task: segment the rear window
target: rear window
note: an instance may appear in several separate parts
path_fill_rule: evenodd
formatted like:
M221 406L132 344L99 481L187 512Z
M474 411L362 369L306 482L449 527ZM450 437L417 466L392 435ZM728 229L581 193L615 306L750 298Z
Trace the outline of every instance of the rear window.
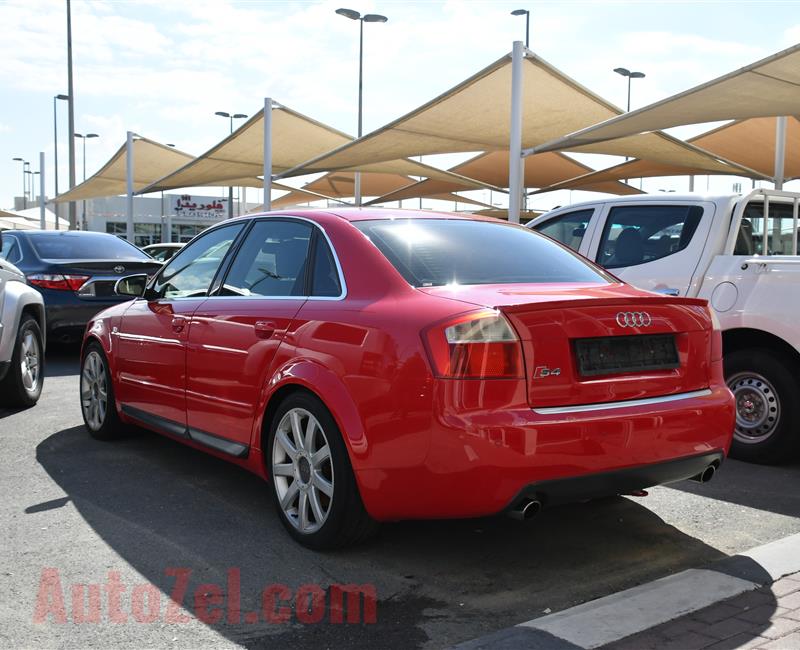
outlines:
M606 283L611 279L593 268L575 254L533 231L524 227L501 223L448 219L415 219L411 220L376 220L354 222L353 225L363 232L412 286L421 287L460 284L467 285L488 284L575 282Z
M43 259L79 259L83 260L98 259L105 260L128 259L138 259L147 260L151 259L147 254L126 241L114 236L101 233L81 232L81 233L41 234L31 236L29 240L39 257Z

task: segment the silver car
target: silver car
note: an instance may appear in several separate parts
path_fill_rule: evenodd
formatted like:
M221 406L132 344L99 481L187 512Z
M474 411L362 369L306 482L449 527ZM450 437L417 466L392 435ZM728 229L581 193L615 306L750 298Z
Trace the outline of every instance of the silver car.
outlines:
M25 276L18 268L5 259L9 252L6 248L15 245L15 239L9 238L4 242L0 231L0 313L0 405L8 407L29 407L35 405L41 394L44 379L45 313L42 295L35 289L27 284Z

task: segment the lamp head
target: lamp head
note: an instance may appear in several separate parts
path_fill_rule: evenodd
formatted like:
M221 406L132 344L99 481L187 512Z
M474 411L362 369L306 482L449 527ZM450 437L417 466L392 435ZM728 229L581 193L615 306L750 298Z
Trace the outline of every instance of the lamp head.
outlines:
M218 111L214 113L216 115L224 117L230 117L230 114L226 112L220 111Z
M518 16L525 15L529 14L529 10L523 9L516 9L511 12L511 15Z
M95 138L99 137L99 135L95 133L90 133L85 135L86 138Z
M63 94L59 94L55 96L55 99L62 100L67 100L69 99L69 95Z
M631 78L644 78L645 76L646 75L642 72L631 72L630 75Z
M361 20L361 14L357 11L349 9L344 8L340 8L334 11L336 13L350 19L355 20Z
M237 113L232 116L235 119L243 119L249 117L245 114L239 113Z
M627 77L631 75L631 72L627 69L622 67L618 67L613 70L615 72L623 76Z
M365 22L372 23L374 22L379 23L384 23L388 21L388 18L385 16L377 14L367 14L361 19Z

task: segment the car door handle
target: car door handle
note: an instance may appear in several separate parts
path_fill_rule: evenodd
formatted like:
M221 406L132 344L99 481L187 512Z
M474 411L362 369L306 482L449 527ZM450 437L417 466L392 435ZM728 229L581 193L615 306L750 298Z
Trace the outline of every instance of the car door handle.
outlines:
M254 325L255 332L257 337L262 338L270 338L274 333L277 327L276 323L271 321L256 321Z
M181 332L184 328L186 324L187 320L186 318L178 316L172 318L172 327L173 331L177 332Z
M671 288L667 287L665 288L660 288L654 289L654 292L664 295L669 296L680 296L681 294L680 290L676 288Z

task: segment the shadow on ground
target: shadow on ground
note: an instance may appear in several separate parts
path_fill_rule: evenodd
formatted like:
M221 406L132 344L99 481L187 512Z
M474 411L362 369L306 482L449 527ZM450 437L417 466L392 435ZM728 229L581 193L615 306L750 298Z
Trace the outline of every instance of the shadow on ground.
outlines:
M192 569L190 594L199 583L226 584L229 568L241 570L242 612L260 611L262 588L278 582L294 589L303 584L375 584L378 597L376 625L278 625L219 622L211 626L233 641L253 648L287 643L294 647L418 647L429 641L435 647L449 645L659 577L723 557L719 551L677 530L631 499L615 498L549 510L525 525L503 517L475 520L408 522L384 525L380 537L366 546L327 554L314 553L295 544L284 531L271 505L265 482L241 469L167 439L146 432L110 444L93 441L80 426L56 432L36 447L37 460L67 496L44 503L27 503L26 514L60 507L71 500L86 521L113 550L165 594L171 593L176 580L164 572L172 566Z

